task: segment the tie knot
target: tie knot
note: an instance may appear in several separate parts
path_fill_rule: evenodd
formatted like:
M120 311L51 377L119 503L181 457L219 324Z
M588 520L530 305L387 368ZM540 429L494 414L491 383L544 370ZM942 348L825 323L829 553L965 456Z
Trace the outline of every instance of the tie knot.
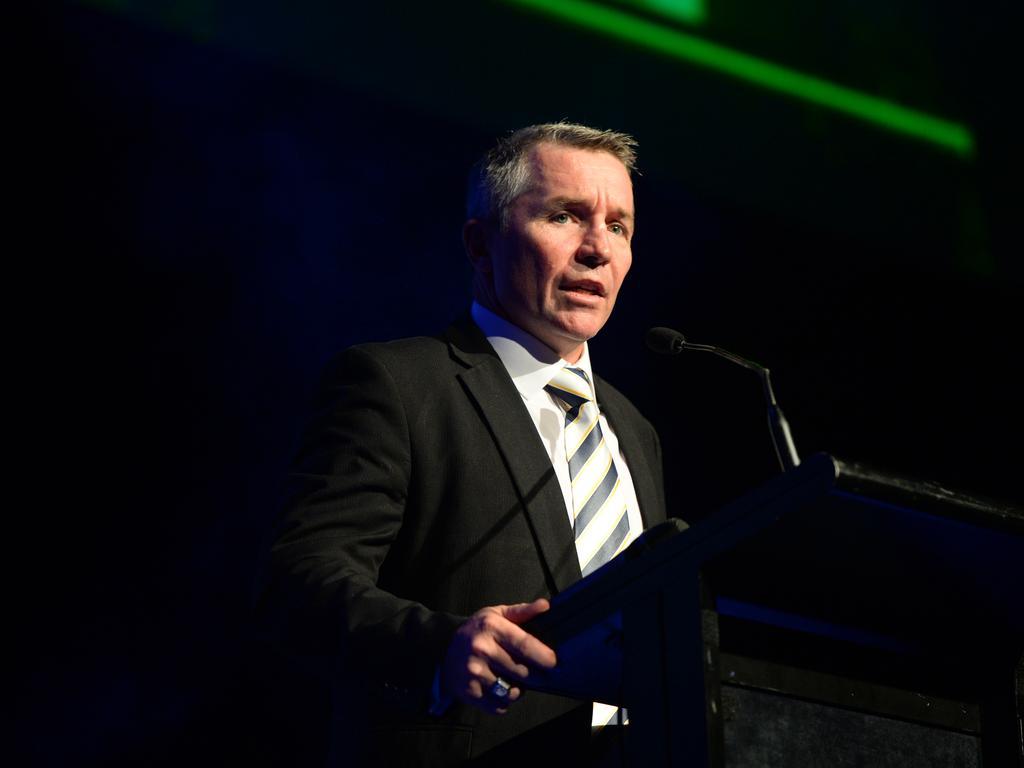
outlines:
M548 392L559 398L571 409L579 408L583 403L590 402L593 398L589 379L583 369L565 366L560 368L545 388Z

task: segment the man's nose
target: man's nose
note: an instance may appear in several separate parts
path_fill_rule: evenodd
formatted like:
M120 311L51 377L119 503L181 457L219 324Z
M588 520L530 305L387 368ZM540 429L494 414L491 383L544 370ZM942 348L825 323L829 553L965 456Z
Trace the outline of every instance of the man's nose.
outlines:
M609 233L604 226L595 224L588 227L585 233L577 253L577 259L591 268L596 267L608 262L610 258L610 250Z

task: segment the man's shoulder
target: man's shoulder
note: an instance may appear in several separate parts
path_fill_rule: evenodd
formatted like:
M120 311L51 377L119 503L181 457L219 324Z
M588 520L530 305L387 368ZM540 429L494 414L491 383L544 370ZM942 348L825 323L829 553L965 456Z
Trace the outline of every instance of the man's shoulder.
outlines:
M471 322L458 321L440 334L361 343L348 348L334 356L327 366L328 376L348 370L372 369L401 381L423 381L449 376L473 363L482 355L494 355L493 351L482 334Z
M449 346L441 336L422 336L383 341L365 342L354 345L335 354L327 363L324 369L324 379L329 380L384 376L397 382L428 378L447 368L450 364Z
M449 356L447 341L440 335L402 338L385 341L363 342L350 347L341 353L338 357L355 356L365 356L384 363L405 364L419 360L430 360Z

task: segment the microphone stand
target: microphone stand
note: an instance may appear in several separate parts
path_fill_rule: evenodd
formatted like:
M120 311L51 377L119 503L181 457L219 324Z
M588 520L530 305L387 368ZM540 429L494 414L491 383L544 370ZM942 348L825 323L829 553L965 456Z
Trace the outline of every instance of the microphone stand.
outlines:
M787 420L777 403L771 383L769 369L718 347L687 342L681 333L668 328L653 328L648 333L648 344L653 350L666 354L676 354L685 349L695 351L710 352L733 362L756 373L760 376L767 405L768 424L774 449L783 472L790 470L799 465L800 462Z

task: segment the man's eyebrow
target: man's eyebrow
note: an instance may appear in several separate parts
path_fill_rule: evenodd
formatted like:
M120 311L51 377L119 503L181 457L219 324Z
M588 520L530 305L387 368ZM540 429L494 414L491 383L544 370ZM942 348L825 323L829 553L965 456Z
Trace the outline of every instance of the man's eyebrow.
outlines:
M580 198L574 198L566 196L557 196L543 201L542 205L544 209L566 208L573 208L581 206L589 205L588 201ZM619 219L633 221L634 215L625 209L619 208L614 211L615 218Z
M553 208L569 208L578 207L587 203L583 199L564 196L556 196L543 201L543 207L550 209Z

